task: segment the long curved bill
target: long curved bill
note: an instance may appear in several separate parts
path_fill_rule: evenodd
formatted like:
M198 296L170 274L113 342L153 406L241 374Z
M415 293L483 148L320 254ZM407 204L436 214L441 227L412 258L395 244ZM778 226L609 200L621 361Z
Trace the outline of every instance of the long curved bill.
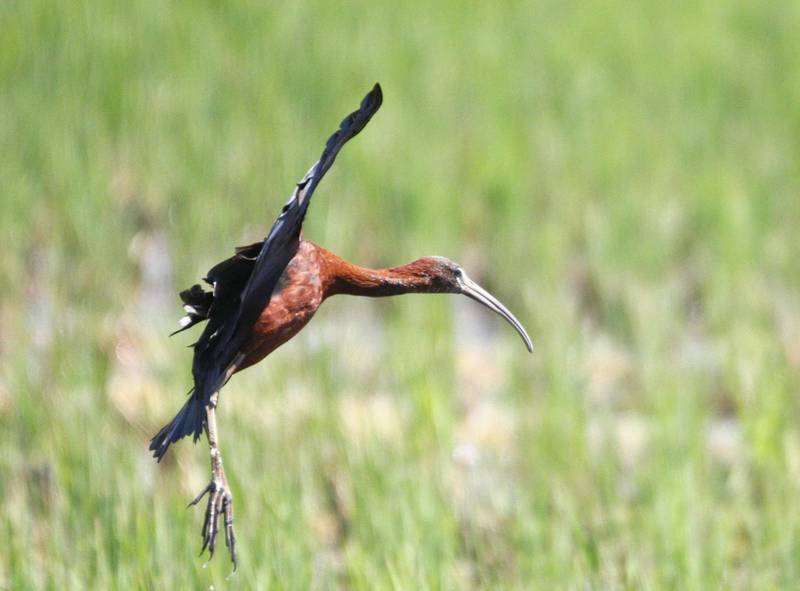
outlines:
M532 342L530 338L522 325L512 313L500 302L488 292L464 274L461 278L461 288L463 294L485 306L503 317L519 334L523 340L528 351L532 353Z

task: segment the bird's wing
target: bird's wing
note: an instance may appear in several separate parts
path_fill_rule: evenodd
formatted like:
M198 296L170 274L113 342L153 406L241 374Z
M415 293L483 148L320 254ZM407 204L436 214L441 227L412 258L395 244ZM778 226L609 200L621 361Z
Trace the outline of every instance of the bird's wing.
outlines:
M243 291L236 332L248 331L268 302L272 291L284 269L296 252L298 247L301 227L312 196L322 178L333 163L336 156L345 143L359 133L366 125L382 103L381 87L377 83L361 102L360 108L344 118L339 128L328 140L321 156L298 184L267 236L259 253L251 276Z
M252 270L237 299L238 306L228 304L224 314L220 313L219 322L213 322L214 316L196 345L193 372L195 379L195 395L204 399L211 396L221 385L222 376L233 361L248 337L253 325L269 302L273 290L285 268L298 251L301 227L312 195L324 175L331 166L343 145L362 130L382 104L381 87L377 83L362 101L359 109L344 118L339 128L328 140L320 158L298 184L263 242L252 266ZM207 278L214 284L214 268Z

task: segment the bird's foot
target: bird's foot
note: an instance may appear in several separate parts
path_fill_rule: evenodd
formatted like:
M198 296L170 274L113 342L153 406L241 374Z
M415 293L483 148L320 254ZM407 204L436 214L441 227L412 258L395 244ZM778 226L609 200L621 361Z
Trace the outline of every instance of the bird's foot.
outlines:
M205 495L209 495L202 532L203 544L201 550L201 554L208 548L210 559L214 554L216 541L219 530L219 516L223 515L226 545L229 551L235 572L237 565L237 556L235 546L236 541L233 523L233 498L226 484L215 478L209 484L188 506L193 506L199 503Z

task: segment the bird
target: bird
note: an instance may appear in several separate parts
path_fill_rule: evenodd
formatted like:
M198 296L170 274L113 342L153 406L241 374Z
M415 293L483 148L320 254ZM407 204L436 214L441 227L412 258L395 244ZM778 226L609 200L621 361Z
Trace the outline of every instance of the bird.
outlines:
M206 509L201 534L201 556L206 549L213 558L222 517L225 542L235 571L237 566L236 538L234 528L233 499L223 466L215 413L221 389L234 374L259 362L305 327L324 300L335 295L379 297L416 293L439 293L462 294L500 315L518 332L528 350L532 353L532 341L518 319L496 298L470 278L461 266L444 257L428 256L398 267L373 269L358 266L303 238L301 228L313 194L344 144L361 132L381 106L383 97L380 85L376 83L362 100L358 109L347 115L327 141L321 155L296 186L264 240L235 249L234 255L211 268L203 279L211 290L196 284L178 294L186 312L174 334L187 330L200 323L207 322L199 338L193 345L192 375L194 384L183 407L150 441L149 449L156 460L161 461L172 443L190 435L196 443L205 431L211 458L211 481L188 506L195 506L207 495Z

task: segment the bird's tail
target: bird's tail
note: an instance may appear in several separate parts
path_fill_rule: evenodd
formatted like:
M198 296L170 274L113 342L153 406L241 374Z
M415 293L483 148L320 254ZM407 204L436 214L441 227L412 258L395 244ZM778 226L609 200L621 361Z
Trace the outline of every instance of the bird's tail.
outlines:
M160 462L171 444L192 433L195 441L198 440L205 424L206 416L204 404L190 392L190 397L175 417L156 434L150 441L149 449L153 452L153 456Z

